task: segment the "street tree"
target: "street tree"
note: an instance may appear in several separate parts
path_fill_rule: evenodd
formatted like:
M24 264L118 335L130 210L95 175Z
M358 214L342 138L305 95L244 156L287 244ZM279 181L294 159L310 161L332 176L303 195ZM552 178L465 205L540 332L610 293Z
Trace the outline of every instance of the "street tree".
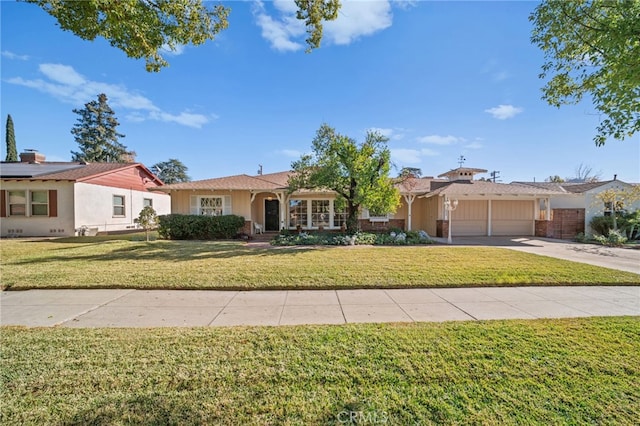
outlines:
M184 182L188 182L191 180L187 173L188 168L178 159L169 159L168 161L160 162L153 165L151 169L165 184L170 184Z
M156 226L157 222L157 215L155 210L150 206L146 206L140 211L138 218L134 221L138 224L145 230L146 237L146 241L149 242L150 231Z
M543 88L543 99L553 106L578 103L586 96L591 98L600 120L594 140L596 145L602 146L608 138L622 140L640 131L640 41L640 0L611 0L543 0L529 17L533 24L531 40L544 52L545 58L540 77L544 79L550 77Z
M564 183L565 181L565 179L564 179L558 175L552 175L545 179L546 182L557 183Z
M18 155L16 145L14 129L14 124L11 115L7 115L6 130L5 136L6 142L6 157L5 161L10 162L18 162Z
M565 180L568 182L580 182L591 183L600 181L601 176L601 172L595 172L592 166L582 163L575 167L574 176Z
M72 161L101 162L133 162L135 157L135 152L127 150L126 146L118 141L125 136L117 132L118 123L114 112L108 104L106 94L100 94L97 101L93 101L86 103L84 108L72 110L80 116L71 131L80 148L78 152L72 151Z
M386 144L389 139L377 132L368 131L365 141L359 144L352 138L340 134L324 123L317 132L312 144L312 154L307 154L292 163L293 174L289 180L289 192L304 189L326 189L335 191L337 204L346 206L347 217L346 224L347 232L352 234L357 231L357 220L360 209L364 207L375 213L394 213L400 203L400 195L389 176L390 168L390 152Z
M200 45L215 38L219 33L228 27L228 18L231 9L220 4L215 4L201 0L121 0L117 1L95 0L22 0L37 5L57 19L59 25L63 30L70 31L84 40L92 40L102 36L113 46L121 50L129 57L138 59L145 58L147 71L156 72L169 65L160 52L164 50L174 50L184 45ZM324 21L337 19L340 0L294 0L298 8L297 18L304 21L309 35L307 39L308 51L320 46Z
M422 171L420 168L412 167L403 167L400 171L398 178L401 179L414 178L418 178L422 176Z

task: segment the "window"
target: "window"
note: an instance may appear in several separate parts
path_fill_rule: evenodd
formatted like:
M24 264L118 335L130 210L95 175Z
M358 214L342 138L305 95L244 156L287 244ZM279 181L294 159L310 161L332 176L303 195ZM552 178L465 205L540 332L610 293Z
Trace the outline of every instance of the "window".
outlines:
M200 197L199 202L199 215L218 216L223 216L223 201L222 197Z
M613 203L611 202L605 202L604 205L604 216L610 216L612 215L612 211Z
M26 216L26 191L9 191L9 216Z
M290 202L289 211L290 219L289 226L294 228L298 226L305 227L307 226L307 200L301 200L292 199Z
M31 191L31 216L49 216L49 210L48 206L49 202L48 191Z
M116 217L122 217L126 216L125 211L125 197L120 195L114 195L113 198L113 216Z
M143 207L148 207L146 206L153 207L153 199L145 198L143 200Z
M366 210L365 218L368 214L369 221L372 222L388 222L389 220L390 215L381 211L377 211L372 209L368 209L369 210Z
M341 227L344 225L346 226L347 215L346 206L344 206L340 209L336 208L334 204L334 211L333 226L336 227Z
M330 211L330 200L311 200L311 227L329 227Z

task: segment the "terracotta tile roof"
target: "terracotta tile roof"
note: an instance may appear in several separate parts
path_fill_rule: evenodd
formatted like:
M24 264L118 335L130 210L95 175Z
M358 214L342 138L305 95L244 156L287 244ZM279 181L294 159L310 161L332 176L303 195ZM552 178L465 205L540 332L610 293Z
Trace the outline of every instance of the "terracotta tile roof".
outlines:
M427 197L438 195L495 195L499 194L508 195L548 195L559 194L562 193L556 190L518 184L505 184L482 181L456 181L430 192Z
M4 179L39 180L50 180L81 181L111 172L116 170L134 167L142 167L147 170L142 164L136 163L91 163L85 164L73 162L64 163L46 162L37 164L25 163L3 163L1 169L0 176Z

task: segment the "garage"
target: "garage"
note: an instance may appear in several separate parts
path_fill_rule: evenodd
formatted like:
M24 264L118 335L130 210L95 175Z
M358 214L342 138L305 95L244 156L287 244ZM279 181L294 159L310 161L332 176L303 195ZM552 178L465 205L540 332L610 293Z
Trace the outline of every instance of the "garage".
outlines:
M530 236L534 235L534 213L535 209L533 200L502 200L500 201L492 201L491 208L492 230L491 234L495 236Z
M488 204L486 200L464 200L459 202L458 207L452 213L452 225L451 232L453 236L486 236L488 233Z

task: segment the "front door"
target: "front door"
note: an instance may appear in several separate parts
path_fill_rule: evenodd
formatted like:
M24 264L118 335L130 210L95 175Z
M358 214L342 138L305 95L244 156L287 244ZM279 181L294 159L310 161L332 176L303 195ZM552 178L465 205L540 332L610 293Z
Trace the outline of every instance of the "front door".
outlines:
M278 200L265 200L265 231L279 231L279 204L280 204Z

